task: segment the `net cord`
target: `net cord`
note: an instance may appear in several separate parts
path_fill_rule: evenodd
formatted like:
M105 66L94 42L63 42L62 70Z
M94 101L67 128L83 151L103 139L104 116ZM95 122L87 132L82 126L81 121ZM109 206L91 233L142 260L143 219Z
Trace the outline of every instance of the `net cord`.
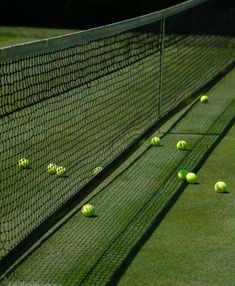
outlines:
M167 18L173 16L211 0L189 0L187 1L170 7L162 10L119 22L91 29L64 35L36 41L29 42L24 44L15 45L3 48L0 48L0 62L4 62L8 60L15 60L23 57L27 57L33 55L52 51L71 46L73 46L107 37L108 36L113 36L122 32L160 21L164 18Z

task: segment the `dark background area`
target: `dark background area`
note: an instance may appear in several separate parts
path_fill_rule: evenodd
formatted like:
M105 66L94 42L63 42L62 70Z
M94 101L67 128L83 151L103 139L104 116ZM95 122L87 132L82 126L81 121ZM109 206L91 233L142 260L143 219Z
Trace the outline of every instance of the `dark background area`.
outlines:
M184 1L182 0L46 0L21 0L17 1L7 0L0 0L0 25L13 26L53 27L54 28L89 28L115 22L159 10Z

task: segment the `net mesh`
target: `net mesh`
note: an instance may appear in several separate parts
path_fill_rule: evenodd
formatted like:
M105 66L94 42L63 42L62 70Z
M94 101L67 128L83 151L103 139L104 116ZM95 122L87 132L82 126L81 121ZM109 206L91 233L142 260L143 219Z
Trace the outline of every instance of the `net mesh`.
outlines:
M96 167L106 167L147 130L166 114L171 112L177 104L190 97L196 90L201 88L234 59L234 33L232 26L234 7L226 6L218 7L217 1L210 1L199 6L170 17L163 17L150 24L141 24L137 27L128 29L114 35L110 33L99 38L76 43L66 44L60 48L37 50L27 56L19 56L0 61L1 91L0 97L1 163L1 200L0 219L1 227L0 258L6 256L18 244L62 205L81 190L94 176ZM52 162L63 166L67 169L66 176L60 178L47 173L47 165ZM30 160L30 168L22 169L17 166L18 160L24 157Z
M98 218L88 219L82 216L80 210L82 203L75 208L68 216L63 219L63 223L58 227L41 243L6 277L3 286L24 285L61 285L65 286L90 285L117 285L117 281L131 260L161 220L161 213L175 195L179 196L180 189L185 188L186 184L182 183L176 176L177 171L183 166L192 171L206 156L205 155L221 136L234 117L235 101L234 88L235 69L223 81L229 90L226 94L226 98L221 102L220 94L224 91L224 85L220 83L208 93L211 103L206 105L197 102L186 109L191 112L183 112L181 118L168 128L161 140L163 147L150 146L148 142L144 144L102 184L85 199L96 207ZM177 142L185 131L184 138L190 147L188 151L178 152L175 147ZM182 217L191 212L195 202L186 206L186 210L182 211ZM151 252L154 258L160 250L157 241L156 246ZM149 279L145 279L142 285L147 284ZM200 120L198 123L198 115L200 115ZM181 234L183 230L178 230ZM171 256L171 252L166 255ZM157 264L160 259L156 259Z
M1 98L1 135L3 147L1 151L1 169L2 173L1 186L1 232L2 245L1 254L4 255L46 218L94 177L94 171L96 167L105 167L139 136L148 126L153 124L157 118L157 108L153 109L153 105L157 107L159 84L159 24L152 26L144 27L113 36L57 51L36 55L7 62L1 64L2 93ZM67 177L61 178L47 175L47 165L52 162L67 168ZM30 168L23 170L17 167L18 160L25 157L31 161Z
M230 37L232 27L228 25L229 18L224 26L222 24L225 16L216 6L212 6L212 1L183 13L173 16L166 20L165 36L164 41L165 48L164 51L164 64L162 69L163 75L163 82L161 112L162 114L166 113L175 105L180 101L188 97L189 94L203 86L212 78L216 75L218 71L224 66L233 58L231 44L235 40Z

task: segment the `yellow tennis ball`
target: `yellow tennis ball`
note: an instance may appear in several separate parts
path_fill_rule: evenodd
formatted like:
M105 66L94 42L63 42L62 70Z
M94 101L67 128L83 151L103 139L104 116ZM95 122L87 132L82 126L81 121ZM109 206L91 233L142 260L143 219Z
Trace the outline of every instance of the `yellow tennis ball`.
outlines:
M182 180L186 180L186 175L190 172L186 169L180 169L177 174L178 178Z
M86 217L91 217L96 215L96 212L94 206L90 204L85 204L82 208L81 210L82 214Z
M56 175L58 176L62 176L66 171L65 167L61 166L58 166L56 169Z
M178 150L185 150L187 147L187 142L184 140L180 140L177 144L176 146Z
M155 136L151 138L151 144L156 146L160 145L161 141L159 137Z
M208 103L208 96L204 95L200 97L200 102L203 103Z
M102 171L104 169L100 166L99 166L95 168L93 173L95 174L93 175L96 175Z
M192 184L197 183L197 175L195 173L191 172L189 172L186 176L186 178L187 182Z
M25 158L21 158L18 162L18 166L22 168L25 168L29 166L29 159Z
M226 183L222 181L220 181L216 183L214 187L214 190L219 193L224 193L228 192Z
M57 168L56 164L52 163L50 163L47 167L47 171L49 174L53 174L56 173L57 169Z

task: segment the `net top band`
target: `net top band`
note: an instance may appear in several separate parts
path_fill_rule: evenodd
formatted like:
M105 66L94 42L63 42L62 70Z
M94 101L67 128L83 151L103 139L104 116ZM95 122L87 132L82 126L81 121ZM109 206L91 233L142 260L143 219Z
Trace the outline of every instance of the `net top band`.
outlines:
M81 44L86 42L93 41L109 36L113 36L119 33L123 32L156 22L161 20L178 14L182 12L192 8L210 0L189 0L179 4L166 9L130 19L115 23L91 29L78 32L71 33L64 35L36 41L29 42L22 44L14 45L4 48L0 48L0 62L7 61L42 53Z

